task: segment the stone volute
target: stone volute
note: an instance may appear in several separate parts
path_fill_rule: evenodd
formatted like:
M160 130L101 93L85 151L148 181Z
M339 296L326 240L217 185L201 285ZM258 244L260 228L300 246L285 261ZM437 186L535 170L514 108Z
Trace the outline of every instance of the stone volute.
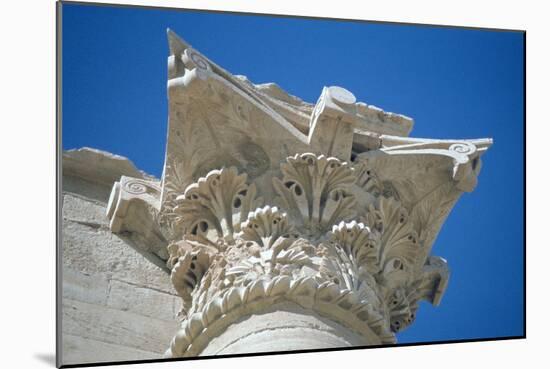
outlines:
M396 343L395 334L413 323L420 299L438 305L446 288L449 274L446 260L431 254L432 245L444 220L462 193L474 190L481 165L481 156L493 142L489 139L449 140L409 138L414 121L402 115L390 113L358 101L352 93L341 87L324 87L315 106L292 96L273 83L255 85L242 76L234 76L191 47L169 30L168 76L169 120L166 157L161 182L124 176L114 184L107 212L112 232L129 234L138 248L165 261L171 273L171 282L182 299L181 326L167 346L166 357L247 353L390 344Z

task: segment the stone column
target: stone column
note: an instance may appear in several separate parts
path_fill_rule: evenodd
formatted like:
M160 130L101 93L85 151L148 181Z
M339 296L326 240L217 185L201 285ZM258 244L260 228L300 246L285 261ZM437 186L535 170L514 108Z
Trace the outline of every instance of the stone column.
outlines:
M381 343L373 333L369 338L359 334L337 322L311 310L294 303L283 301L271 305L250 315L246 314L230 326L218 336L210 340L207 346L200 354L201 356L278 351L285 351L357 346L364 346Z
M465 140L433 140L407 137L413 126L412 119L357 101L352 93L340 87L325 87L316 105L309 104L272 84L254 85L244 77L231 75L169 31L170 54L168 61L169 128L165 166L161 185L125 176L113 188L108 210L112 232L126 232L143 251L166 261L174 287L182 299L181 324L166 352L167 357L246 353L389 344L396 343L395 334L413 323L420 299L438 305L447 285L449 273L445 259L430 255L432 244L448 213L464 191L473 191L481 165L481 156L491 144L491 139Z

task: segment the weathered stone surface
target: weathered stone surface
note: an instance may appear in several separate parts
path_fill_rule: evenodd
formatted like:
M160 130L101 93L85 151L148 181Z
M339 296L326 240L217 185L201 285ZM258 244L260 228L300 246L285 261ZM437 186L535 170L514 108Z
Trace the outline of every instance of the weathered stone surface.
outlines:
M153 179L152 177L137 169L131 161L124 157L107 152L91 148L86 147L78 149L63 151L62 161L63 193L70 193L103 203L107 203L113 183L119 179L121 175L131 176L141 179Z
M83 273L102 276L87 302L65 301L75 310L67 310L70 334L80 320L86 322L107 313L111 326L85 327L83 337L101 341L108 333L129 347L157 352L170 326L165 319L175 311L174 292L181 298L180 324L164 355L171 357L396 343L395 334L413 323L420 300L438 305L447 286L449 274L446 260L430 254L441 225L462 193L475 189L483 155L493 140L439 140L407 137L413 126L413 119L357 101L352 92L337 86L324 87L315 105L288 94L275 84L255 85L242 76L232 75L169 31L168 83L169 117L166 159L161 181L141 175L123 159L86 150L68 157L93 161L90 171L104 165L107 172L94 182L94 186L115 181L105 211L108 222L103 222L96 207L78 203L77 197L68 199L64 236L68 246L63 251L68 264ZM80 170L69 162L67 174L85 181L93 177L88 169ZM149 333L132 340L116 323L119 316L128 319L127 334L140 335L145 328ZM78 297L77 289L92 282L74 276L69 293ZM98 199L101 191L94 187L79 193ZM139 301L161 304L165 307L139 305ZM133 317L146 317L138 328ZM104 301L101 296L106 280L108 291ZM73 180L75 189L82 183Z
M230 326L219 336L211 340L200 356L253 352L288 351L303 349L318 349L338 347L365 346L369 344L368 340L350 331L338 324L317 314L313 314L297 305L288 303L280 303L269 307L260 314L246 316Z
M77 335L64 334L63 337L63 345L65 349L64 365L75 364L80 364L122 361L149 360L163 357L157 353L139 350L124 346L91 339L87 339Z
M90 275L73 269L64 264L62 272L63 279L62 286L62 296L65 298L97 305L106 305L109 294L109 279L104 274L96 274Z
M103 184L99 183L90 182L82 178L78 177L74 177L70 175L63 176L63 182L62 184L64 193L68 193L101 203L106 202L109 197L111 192L111 188ZM81 165L85 165L84 163Z
M62 311L61 323L62 329L62 360L64 364L73 364L125 360L153 359L161 357L177 326L175 316L181 305L180 299L170 283L170 277L164 264L152 255L138 251L125 235L113 235L110 230L106 210L109 192L105 183L105 171L119 179L121 174L141 175L126 158L87 149L76 151L63 157L73 159L62 162L70 165L63 178L62 239L61 249L63 262L61 275ZM97 178L93 174L92 169L99 171ZM86 170L76 167L76 162ZM75 157L74 153L81 153Z
M79 177L88 180L88 182L97 183L110 186L123 175L142 178L146 175L137 169L127 158L104 151L86 147L78 149L72 150L68 150L63 153L63 176Z
M160 353L165 352L167 333L174 330L176 326L176 322L152 318L126 311L119 310L100 305L92 304L64 298L62 308L63 329L65 334L76 335L81 337L151 352Z
M101 274L142 285L147 285L168 292L173 291L168 284L169 276L158 266L154 264L118 237L112 234L105 229L99 228L94 224L90 225L67 221L63 226L63 234L64 242L63 257L67 264L73 268L88 274Z
M171 322L175 321L178 311L181 307L181 302L175 295L161 290L157 290L148 286L141 286L121 281L115 279L111 279L109 285L109 294L107 298L106 306L122 311L126 311L149 317L157 318Z
M171 280L183 302L182 325L172 341L166 356L188 356L265 350L267 337L273 338L281 349L301 345L307 348L345 344L338 337L357 334L368 344L394 343L396 334L414 321L419 301L426 300L437 306L446 288L449 275L446 260L430 255L433 243L442 224L461 194L475 189L482 156L492 143L491 139L469 140L437 140L406 137L413 127L413 120L358 101L352 92L337 86L324 87L316 104L309 104L285 92L275 84L255 85L242 76L234 76L169 31L170 54L168 61L169 122L166 158L159 206L154 205L152 220L156 220L168 244ZM269 329L264 327L281 318L282 310L264 314L265 321L258 320L259 331L255 333L252 322L269 307L279 303L294 304L305 312L294 328ZM304 322L319 315L338 325L334 337L328 338L325 331L312 333ZM131 225L133 218L143 218L143 214L123 210L124 220L120 223ZM118 183L113 190L113 197L122 198ZM116 222L118 210L113 210L107 215Z
M69 222L73 222L81 224L88 224L97 228L107 229L109 223L105 213L105 203L94 201L81 195L70 193L65 193L63 196L63 218Z
M147 180L131 177L122 176L119 181L115 183L107 205L107 210L106 214L109 219L109 226L113 233L125 234L126 238L134 244L139 249L149 254L153 254L165 260L169 257L166 250L167 242L159 223L160 200L161 192L160 186L156 180Z

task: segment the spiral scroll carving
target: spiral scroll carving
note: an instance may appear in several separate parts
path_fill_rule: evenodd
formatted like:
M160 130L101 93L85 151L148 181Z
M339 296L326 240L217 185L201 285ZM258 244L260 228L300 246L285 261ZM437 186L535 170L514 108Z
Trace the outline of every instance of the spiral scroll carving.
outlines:
M139 195L139 194L143 194L148 192L148 188L146 184L143 183L136 180L131 180L133 181L128 181L124 183L124 190L132 194Z
M473 144L465 142L460 142L462 143L456 143L452 144L449 148L450 151L453 151L461 154L468 155L475 153L477 149L476 148Z

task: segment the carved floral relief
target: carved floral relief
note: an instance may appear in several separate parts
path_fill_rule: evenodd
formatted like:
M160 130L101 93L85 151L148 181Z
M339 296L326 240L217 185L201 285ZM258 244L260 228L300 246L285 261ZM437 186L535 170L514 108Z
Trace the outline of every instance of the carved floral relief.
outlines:
M445 260L431 255L431 247L443 222L462 192L474 190L481 164L480 156L490 147L491 140L432 140L406 137L412 128L413 120L357 101L352 93L340 87L325 87L315 106L288 94L274 84L254 85L244 77L233 76L169 31L170 50L168 90L170 115L166 158L162 182L153 186L156 191L142 191L143 183L114 187L109 214L113 230L131 231L145 244L155 244L154 252L166 261L174 288L182 299L181 325L165 355L171 357L199 355L211 340L240 318L252 314L281 301L291 302L338 323L375 344L396 343L396 333L413 324L420 300L439 303L447 285L449 273ZM153 218L148 223L131 221L130 205ZM151 224L154 231L141 229L141 224Z

